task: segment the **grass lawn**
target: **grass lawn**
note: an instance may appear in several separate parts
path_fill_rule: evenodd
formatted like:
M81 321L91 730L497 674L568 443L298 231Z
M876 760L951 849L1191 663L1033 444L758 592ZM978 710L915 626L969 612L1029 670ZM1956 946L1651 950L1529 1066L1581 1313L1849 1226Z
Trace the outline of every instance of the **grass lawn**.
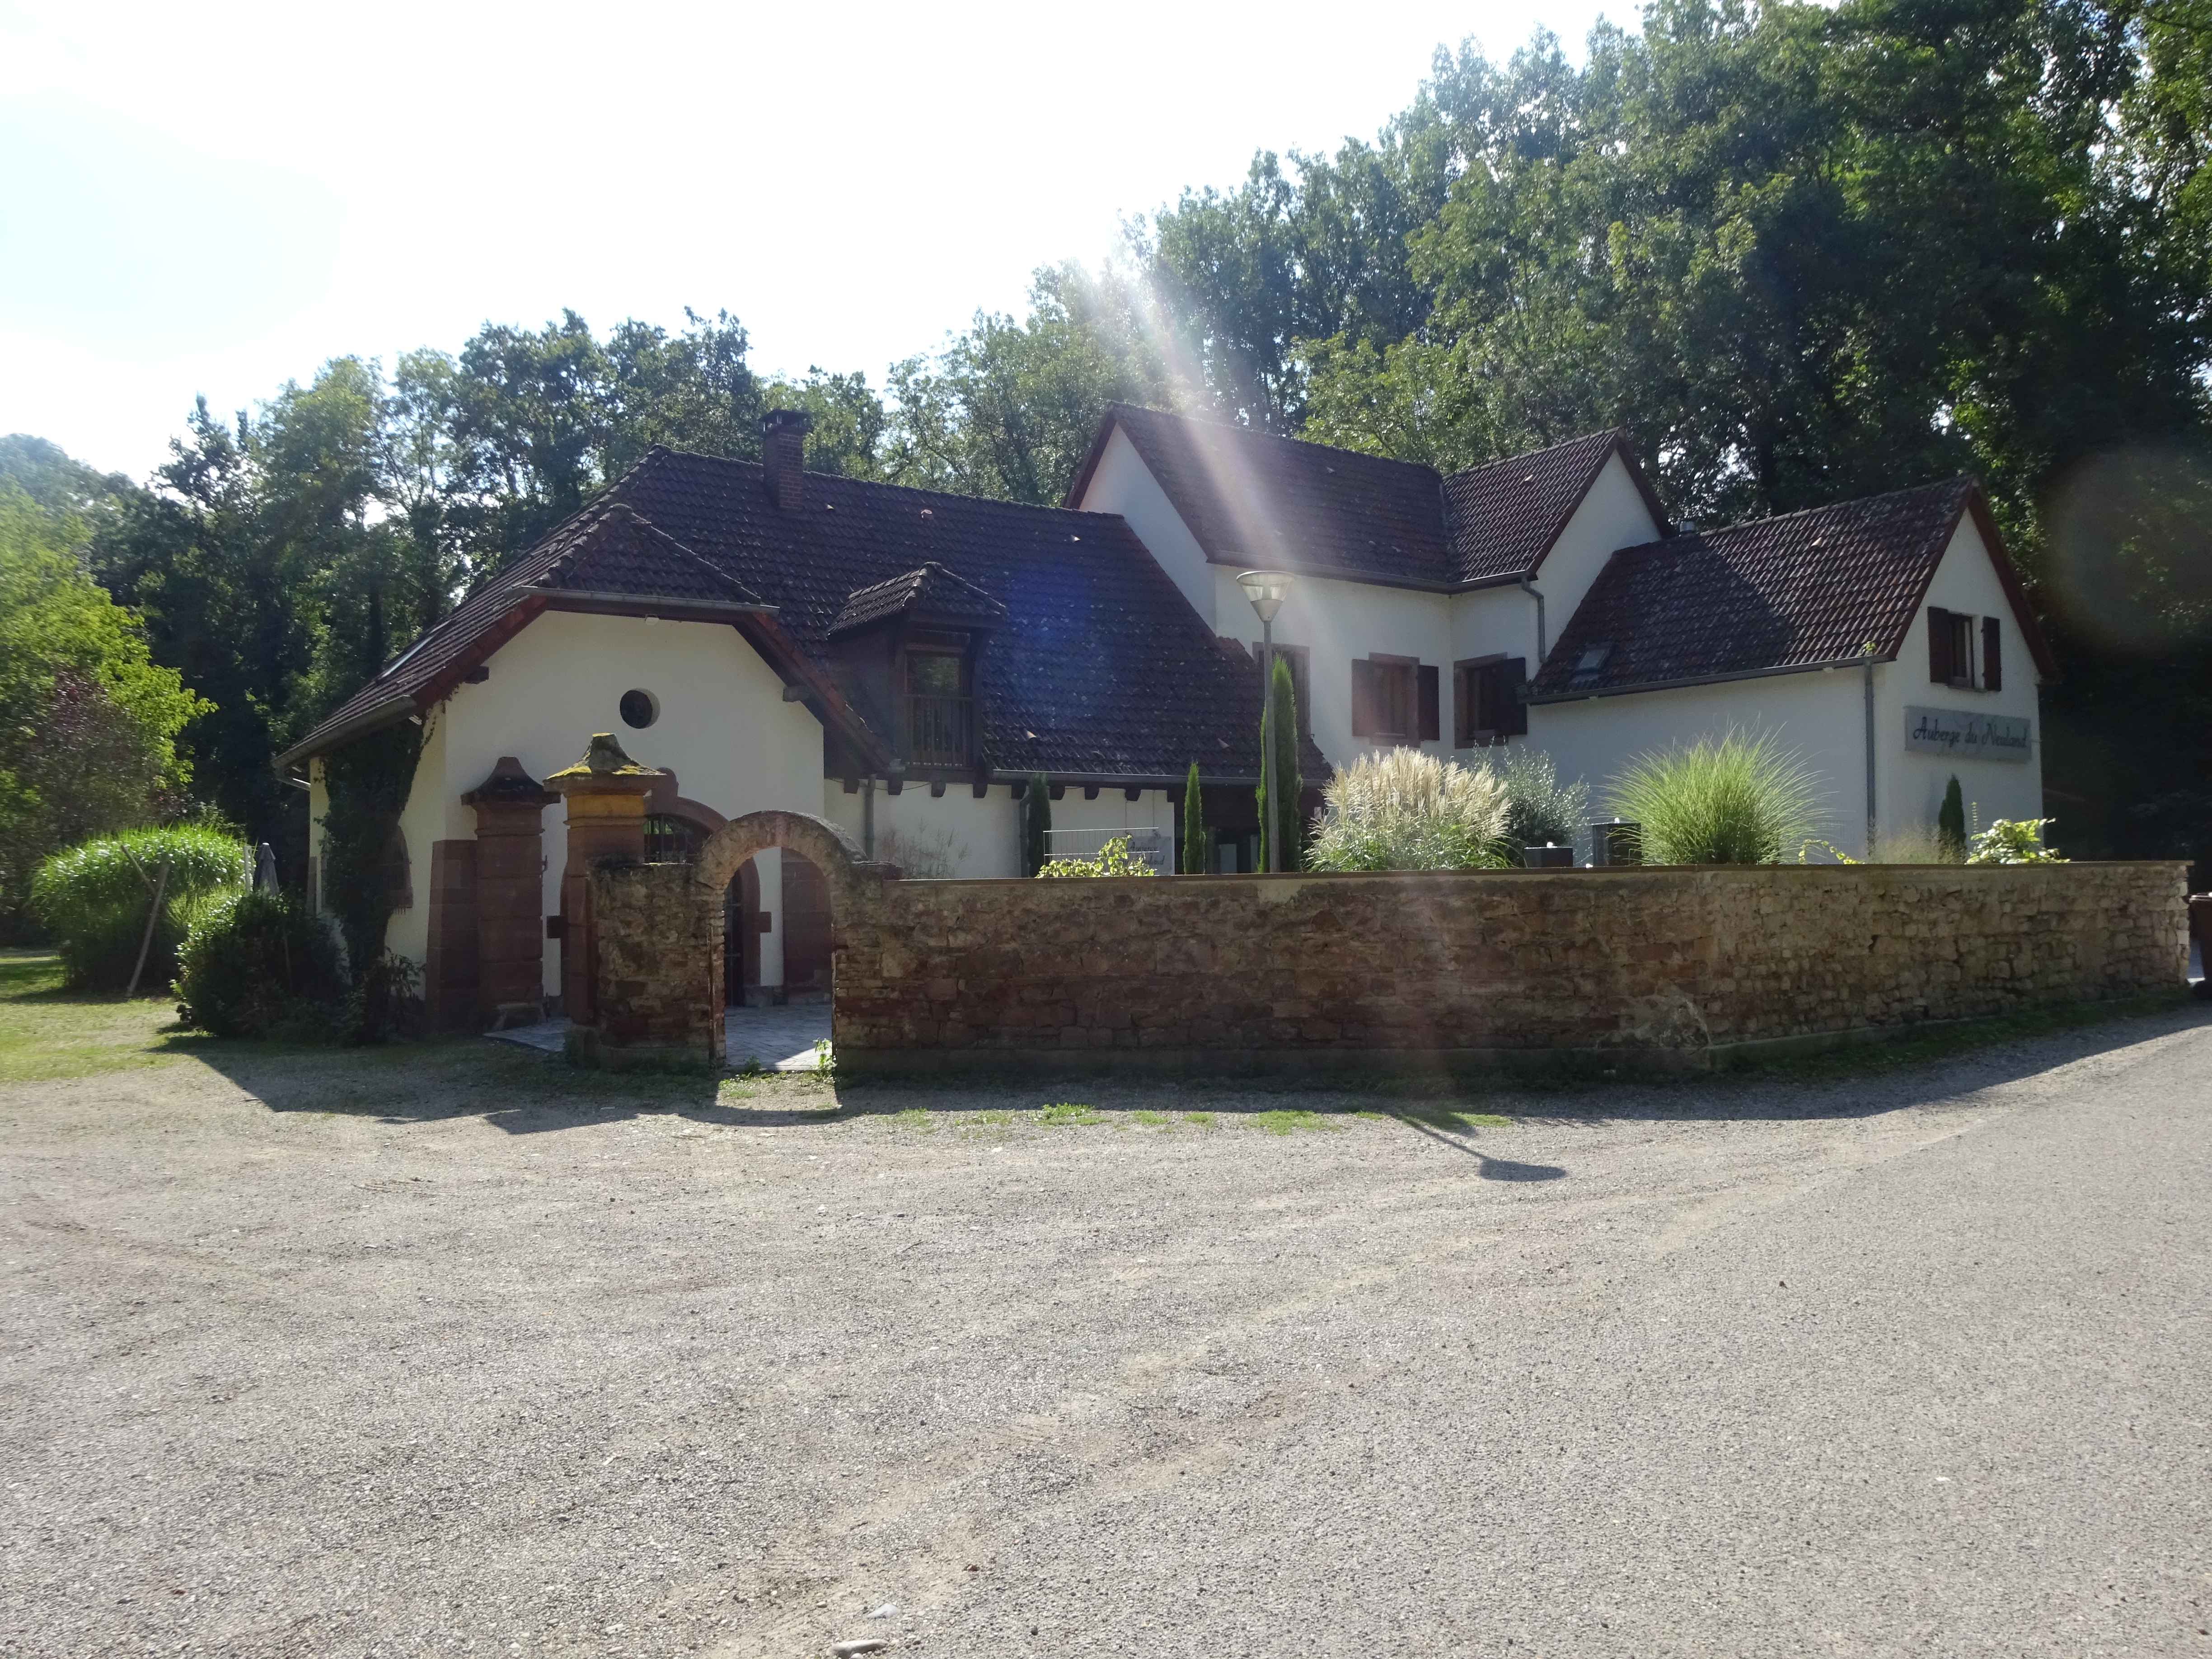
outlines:
M0 950L0 1083L35 1082L176 1063L202 1040L175 1030L175 998L165 989L126 1001L113 994L87 994L64 991L59 958L49 951Z

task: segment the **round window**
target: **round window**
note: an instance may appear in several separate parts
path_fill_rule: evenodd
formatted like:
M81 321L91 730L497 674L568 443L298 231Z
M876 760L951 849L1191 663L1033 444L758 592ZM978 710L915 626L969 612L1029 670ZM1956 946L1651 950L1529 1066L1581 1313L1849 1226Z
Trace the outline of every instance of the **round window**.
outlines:
M632 728L641 729L653 726L658 717L659 709L657 699L647 690L634 689L624 693L619 702L619 713L623 721Z

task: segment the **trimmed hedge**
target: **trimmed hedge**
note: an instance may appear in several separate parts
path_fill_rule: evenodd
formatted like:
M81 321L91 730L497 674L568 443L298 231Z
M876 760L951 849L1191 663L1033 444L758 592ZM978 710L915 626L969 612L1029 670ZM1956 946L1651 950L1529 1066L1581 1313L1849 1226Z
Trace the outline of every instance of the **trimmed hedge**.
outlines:
M57 938L66 985L72 989L121 991L127 986L142 942L151 900L148 884L155 881L165 857L169 863L161 908L140 988L165 987L175 971L179 948L208 905L245 890L246 845L237 838L200 826L182 826L135 831L88 842L51 855L41 862L32 883L31 909Z

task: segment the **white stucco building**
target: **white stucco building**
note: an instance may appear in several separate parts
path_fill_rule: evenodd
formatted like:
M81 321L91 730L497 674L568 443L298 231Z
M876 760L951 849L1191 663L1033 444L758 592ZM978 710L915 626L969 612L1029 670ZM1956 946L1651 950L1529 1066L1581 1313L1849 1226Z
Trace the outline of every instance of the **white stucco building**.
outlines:
M1778 731L1824 777L1838 848L1930 822L1952 775L1986 819L2041 815L2038 685L2051 665L1977 485L1961 479L1714 531L1674 532L1622 434L1608 432L1456 475L1150 410L1110 407L1063 508L975 500L804 473L799 417L770 416L764 465L656 451L416 642L285 757L313 790L313 868L322 871L323 757L356 736L405 720L422 727L422 754L392 845L388 947L416 961L449 1025L474 1019L476 791L507 758L509 787L575 763L593 732L615 732L636 761L656 769L651 834L674 854L732 817L772 807L824 815L918 877L1022 874L1021 793L1039 771L1052 786L1055 852L1090 852L1108 833L1132 830L1173 855L1186 768L1200 766L1219 868L1251 867L1261 628L1236 576L1260 566L1297 578L1273 630L1300 683L1308 802L1329 769L1371 747L1411 743L1445 756L1530 743L1599 790L1638 754L1736 727ZM820 989L828 976L826 896L804 860L766 852L747 866L729 902L732 997ZM557 918L568 854L560 808L542 813L542 919ZM562 942L556 921L543 929L543 991L559 994Z

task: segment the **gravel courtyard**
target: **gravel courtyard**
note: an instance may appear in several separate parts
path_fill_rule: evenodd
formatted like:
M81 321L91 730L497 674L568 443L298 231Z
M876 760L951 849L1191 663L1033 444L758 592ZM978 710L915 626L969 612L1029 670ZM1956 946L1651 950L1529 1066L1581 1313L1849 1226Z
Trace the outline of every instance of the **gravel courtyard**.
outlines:
M875 1636L922 1655L2204 1655L2212 1659L2212 1011L2189 1007L1852 1077L1409 1099L1128 1086L920 1092L775 1078L724 1084L597 1078L482 1042L337 1054L155 1045L132 1066L0 1085L6 1314L0 1438L0 1653L679 1655L792 1659Z

